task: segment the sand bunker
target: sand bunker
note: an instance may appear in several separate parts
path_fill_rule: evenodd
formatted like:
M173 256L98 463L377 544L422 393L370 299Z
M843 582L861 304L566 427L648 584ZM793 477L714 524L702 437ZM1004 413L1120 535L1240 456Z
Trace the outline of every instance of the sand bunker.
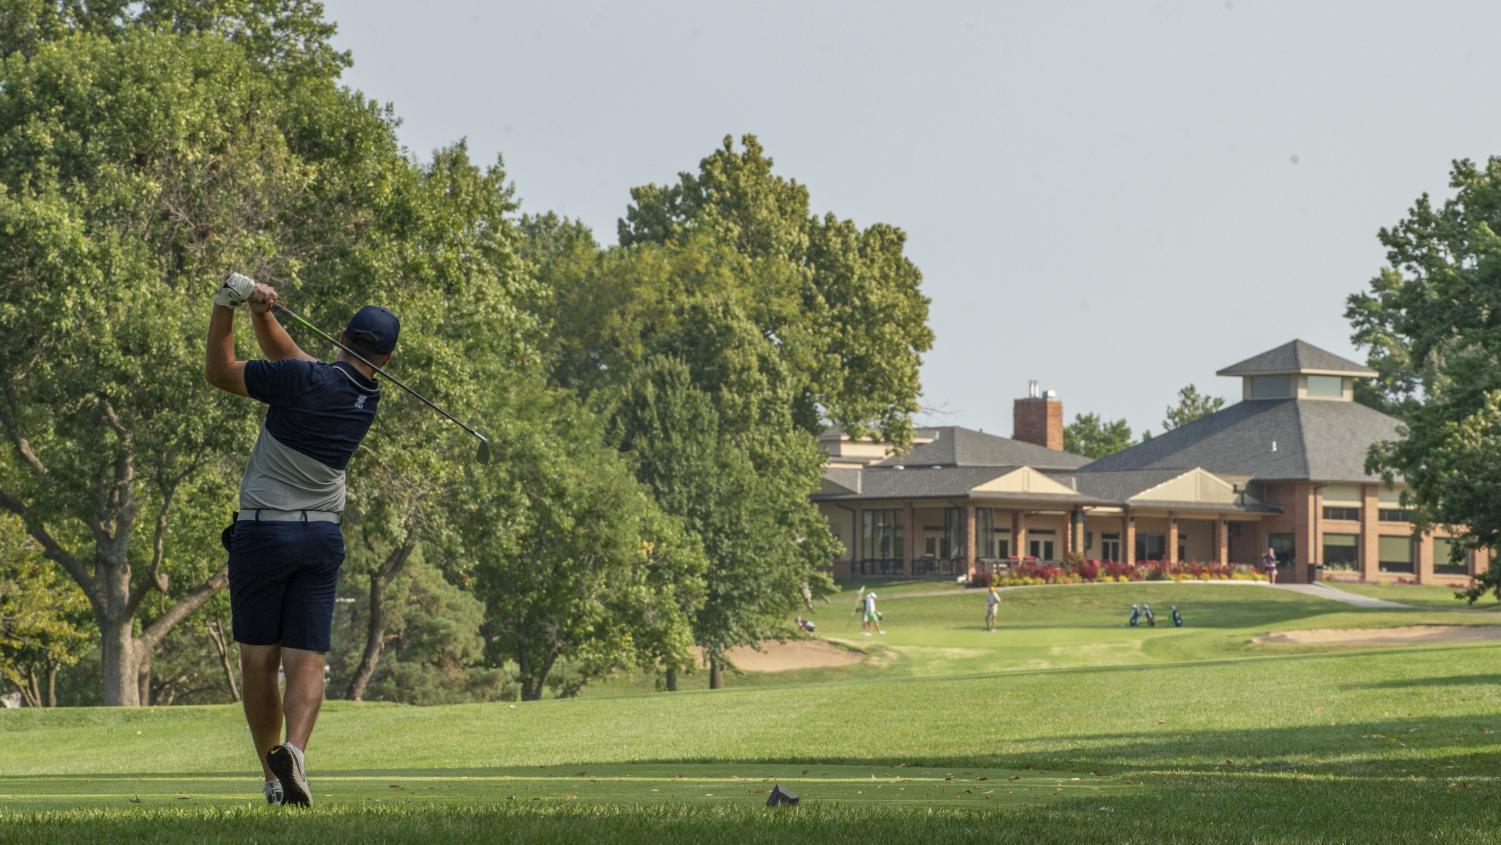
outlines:
M729 657L740 670L751 672L770 672L849 665L865 660L865 655L835 646L822 640L795 640L786 642L768 641L762 643L760 652L748 647L740 647L730 650Z
M1276 632L1256 637L1253 642L1260 644L1285 645L1410 645L1414 644L1501 641L1501 626L1478 625L1474 626L1408 626L1372 629L1316 629Z

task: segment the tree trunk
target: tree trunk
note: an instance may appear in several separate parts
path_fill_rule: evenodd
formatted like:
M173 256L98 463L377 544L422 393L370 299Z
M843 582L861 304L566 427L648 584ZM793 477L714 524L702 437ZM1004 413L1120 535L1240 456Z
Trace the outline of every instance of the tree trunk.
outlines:
M47 692L46 707L57 708L56 680L59 669L59 665L54 662L49 662L47 673Z
M723 689L723 673L722 668L717 658L710 658L710 670L709 689Z
M677 691L677 672L675 667L671 666L667 668L665 678L665 685L666 691L671 692Z
M138 706L149 706L153 704L151 654L138 640L134 646L139 658L137 668L138 690ZM168 700L165 704L171 704Z
M37 680L34 671L30 671L24 684L18 681L12 683L21 694L26 707L40 707L41 703Z
M225 634L222 622L218 619L213 619L207 628L210 638L218 652L226 683L233 700L237 702L241 701L241 696L237 684L233 664L229 656L229 641Z
M347 696L350 700L362 701L384 647L385 615L384 602L386 582L382 575L376 573L371 575L369 602L369 615L366 640L362 656L347 691Z
M542 681L535 676L532 658L526 639L518 635L517 640L517 665L522 687L521 696L523 701L530 701L541 700Z
M138 706L140 699L131 618L99 620L101 639L100 651L102 678L102 703L106 706Z
M393 549L371 577L366 644L358 667L348 689L348 698L357 701L361 700L373 675L384 647L386 626L386 616L384 604L387 586L398 576L415 548L410 529L405 542Z

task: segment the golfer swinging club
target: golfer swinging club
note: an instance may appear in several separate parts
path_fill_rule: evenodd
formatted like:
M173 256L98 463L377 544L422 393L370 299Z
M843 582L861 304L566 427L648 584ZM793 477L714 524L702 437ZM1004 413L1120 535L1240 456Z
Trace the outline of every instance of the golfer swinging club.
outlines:
M216 295L207 338L205 373L208 383L232 394L251 397L269 406L240 485L238 515L228 532L229 578L234 638L240 645L244 711L263 770L265 798L270 804L311 805L312 798L305 774L305 751L321 705L337 581L345 550L339 519L345 504L345 467L373 421L380 394L371 369L345 352L332 364L321 363L300 349L270 312L278 300L275 289L236 273L227 279ZM352 317L340 340L377 365L386 365L397 343L400 322L387 309L366 305ZM263 360L235 361L234 311L247 303ZM285 671L285 695L278 693L278 667Z

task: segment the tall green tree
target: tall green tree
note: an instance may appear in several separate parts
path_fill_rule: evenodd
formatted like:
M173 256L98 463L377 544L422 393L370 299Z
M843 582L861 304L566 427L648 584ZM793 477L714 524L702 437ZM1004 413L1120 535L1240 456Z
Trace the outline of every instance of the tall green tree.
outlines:
M217 535L235 501L235 485L256 426L256 408L201 384L202 336L213 288L230 267L270 282L312 320L335 329L363 302L380 301L423 330L407 333L397 357L434 399L462 413L474 408L487 385L501 385L513 362L527 359L535 335L521 303L531 296L505 218L514 208L500 168L476 168L459 146L420 170L400 151L391 114L336 84L330 63L287 66L264 39L218 34L210 32L131 24L105 35L79 31L12 52L0 68L0 331L0 426L10 447L0 467L0 506L14 514L88 599L100 636L103 703L141 702L152 654L169 632L221 589L226 578ZM351 555L350 566L376 566L405 540L396 500L414 485L366 485L364 461L423 485L430 511L451 507L450 491L472 446L428 413L395 397L351 469L351 528L368 528L377 540ZM300 4L247 2L237 9L288 9ZM424 511L424 526L441 529L449 518ZM314 338L301 338L310 353L328 354Z
M428 705L500 699L511 690L502 671L487 665L484 635L486 608L465 577L453 577L451 568L428 562L423 545L414 550L399 573L386 583L379 611L384 615L380 658L361 688L359 698ZM369 571L354 570L346 574L348 603L341 605L335 619L334 650L330 658L331 688L348 690L355 672L363 666L368 647L369 617L372 607L367 598Z
M1177 405L1168 407L1165 411L1165 417L1162 424L1164 432L1172 430L1214 413L1224 407L1225 401L1222 397L1200 394L1195 385L1191 384L1179 389Z
M119 36L134 28L157 29L182 35L211 34L231 42L266 69L295 78L333 79L349 66L349 55L330 46L337 27L324 18L322 3L311 0L0 0L0 59L15 53L30 54L46 43L78 33L111 37Z
M822 594L827 583L816 573L832 556L827 528L821 517L777 488L801 480L794 466L762 467L737 443L734 428L725 425L713 399L696 385L689 366L679 358L659 357L637 372L612 420L615 439L634 464L638 476L666 511L684 519L686 527L703 541L712 569L707 580L707 598L695 615L694 633L710 665L710 688L721 688L730 648L779 636L812 580ZM800 438L784 432L780 447L795 453ZM675 674L666 674L667 689L675 689Z
M467 495L474 504L465 534L477 592L487 606L485 631L492 662L514 667L522 699L536 700L549 690L558 697L572 696L592 680L621 669L657 670L690 666L692 637L690 615L701 601L704 560L701 548L676 519L666 516L632 475L619 454L604 444L599 419L567 395L522 383L509 395L508 425L497 437L494 470L473 476Z
M812 215L805 186L773 173L773 162L754 135L745 135L738 151L728 135L719 149L701 161L697 173L681 173L676 184L632 189L632 202L618 227L620 245L686 243L692 233L744 257L761 280L752 319L807 375L796 401L797 422L815 434L826 422L859 435L876 430L889 442L904 444L911 440L911 414L917 410L921 356L931 348L933 336L927 325L928 300L920 291L921 273L904 254L906 233L885 223L861 229L850 221Z
M0 678L10 683L31 707L57 706L57 678L60 670L77 662L79 654L88 641L86 600L75 590L70 590L55 568L43 558L40 548L12 515L0 513Z
M904 233L881 223L862 229L848 221L812 215L804 186L778 175L755 136L746 136L738 150L731 138L672 185L638 187L619 227L620 246L589 257L586 243L555 224L530 252L555 280L545 322L552 328L550 368L556 381L578 391L610 418L613 436L666 510L684 519L710 555L706 603L695 616L694 636L711 663L711 686L721 685L729 649L773 636L805 593L821 595L831 588L825 569L833 556L834 540L808 497L818 489L823 458L814 437L831 423L858 434L875 431L896 443L909 441L921 355L932 345L919 271L904 255ZM708 464L681 459L659 444L690 438L691 448L716 453ZM673 415L713 421L707 428L685 431ZM570 252L554 248L560 241L576 245Z
M1400 415L1406 427L1400 440L1374 446L1367 463L1368 469L1407 483L1417 523L1462 527L1466 532L1458 551L1501 545L1501 352L1501 223L1501 157L1479 164L1466 160L1454 162L1449 183L1454 195L1440 204L1423 194L1399 223L1378 233L1388 259L1367 289L1348 298L1346 315L1354 328L1354 341L1370 349L1369 363L1380 375L1369 399ZM1501 594L1501 568L1493 556L1490 569L1470 595L1473 599L1488 590Z
M1064 428L1064 451L1097 459L1122 450L1132 445L1133 434L1125 419L1106 421L1094 413L1076 414L1074 421Z
M61 566L89 599L100 633L105 704L136 704L138 673L160 638L225 584L220 553L208 541L212 499L225 500L231 487L220 461L245 428L221 404L183 403L198 392L201 336L213 274L267 248L266 237L307 179L269 113L281 99L274 85L250 70L242 51L219 40L132 32L115 39L80 37L41 44L30 58L13 53L0 73L0 241L0 331L8 340L0 354L0 417L13 457L0 471L0 505L20 516L49 559ZM137 632L144 599L154 591L175 596L176 602ZM193 526L194 540L173 531L183 523ZM190 580L185 591L172 583L174 574Z

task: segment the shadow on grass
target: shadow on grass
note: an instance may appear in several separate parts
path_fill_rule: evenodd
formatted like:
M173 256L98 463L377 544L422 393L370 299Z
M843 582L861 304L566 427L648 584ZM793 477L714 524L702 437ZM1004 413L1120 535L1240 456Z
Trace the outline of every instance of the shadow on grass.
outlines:
M1491 674L1467 674L1459 675L1377 681L1368 683L1347 685L1345 689L1395 689L1464 686L1493 687L1501 684L1501 675Z

